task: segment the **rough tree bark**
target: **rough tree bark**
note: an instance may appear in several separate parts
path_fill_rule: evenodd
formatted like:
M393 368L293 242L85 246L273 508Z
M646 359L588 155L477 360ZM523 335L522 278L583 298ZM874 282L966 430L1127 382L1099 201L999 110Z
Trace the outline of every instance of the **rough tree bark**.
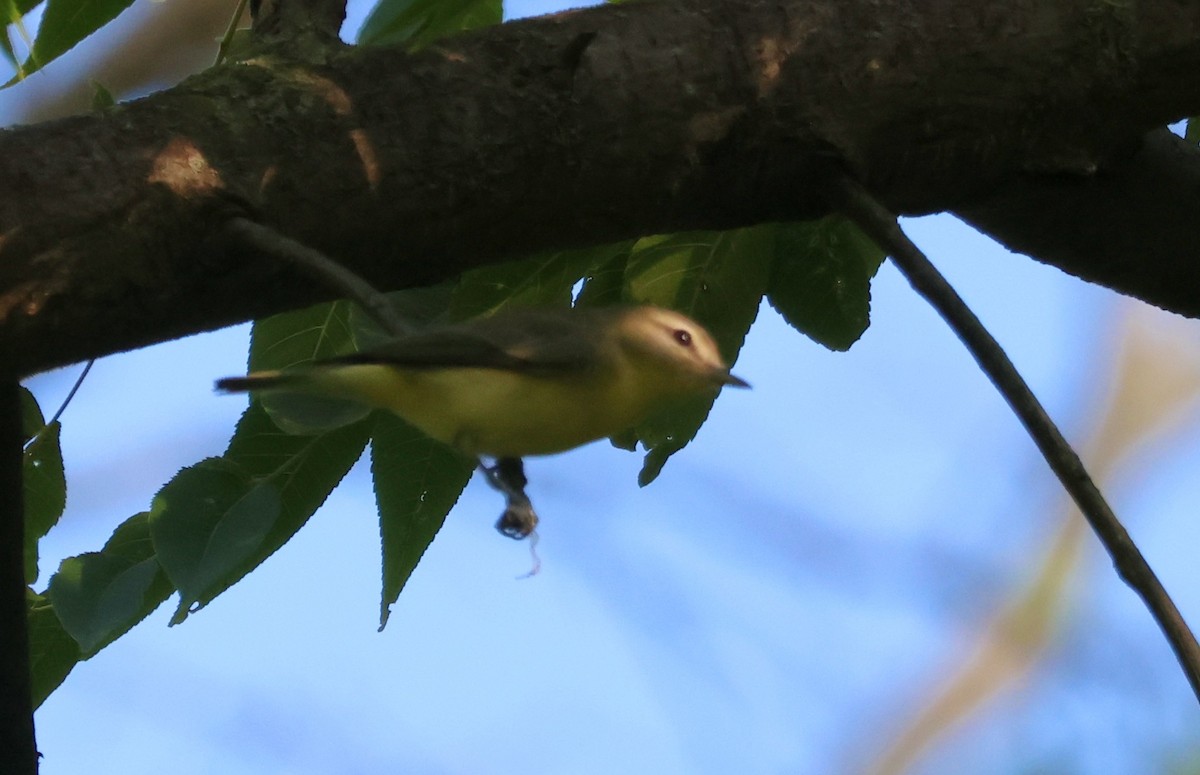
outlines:
M203 330L319 300L324 291L222 239L221 222L239 208L339 259L385 288L432 282L476 265L545 249L583 246L642 234L817 217L827 212L822 182L834 164L848 168L892 209L909 214L954 210L1017 249L1183 314L1200 316L1200 268L1191 236L1200 213L1200 155L1152 130L1200 110L1200 4L1171 0L1123 4L1092 0L1019 0L999 6L958 0L653 0L529 20L454 38L423 52L345 48L332 39L270 44L249 59L212 70L143 100L104 112L0 133L0 361L21 374Z

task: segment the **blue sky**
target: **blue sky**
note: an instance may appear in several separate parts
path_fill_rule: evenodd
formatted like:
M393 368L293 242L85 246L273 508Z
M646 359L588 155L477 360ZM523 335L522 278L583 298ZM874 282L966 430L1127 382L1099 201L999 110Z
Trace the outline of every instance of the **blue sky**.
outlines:
M367 469L361 463L302 532L255 573L179 627L165 626L170 605L73 673L37 714L43 772L200 773L854 773L877 752L995 608L1007 601L1056 525L1058 487L1002 401L937 316L885 264L873 288L873 327L848 354L834 354L794 333L765 305L735 368L755 389L725 392L698 439L647 489L635 485L640 458L602 444L529 463L532 496L542 517L539 576L517 580L529 567L528 547L493 532L501 501L482 481L473 481L397 603L386 632L377 633L379 572L376 514ZM924 760L918 772L1150 773L1161 758L1196 748L1200 713L1149 616L1119 582L1091 538L1061 638L1022 686ZM43 580L62 557L98 548L120 520L141 509L175 470L221 451L245 399L213 394L212 380L245 370L247 326L102 359L63 418L69 489L67 514L43 545ZM909 222L910 231L989 326L1070 437L1082 438L1106 391L1116 332L1134 304L1003 250L947 216ZM1194 563L1200 483L1194 425L1181 425L1170 451L1137 467L1110 492L1116 507L1190 620L1200 622L1200 577ZM49 413L75 379L73 368L28 381ZM1195 328L1182 334L1180 359L1193 355Z

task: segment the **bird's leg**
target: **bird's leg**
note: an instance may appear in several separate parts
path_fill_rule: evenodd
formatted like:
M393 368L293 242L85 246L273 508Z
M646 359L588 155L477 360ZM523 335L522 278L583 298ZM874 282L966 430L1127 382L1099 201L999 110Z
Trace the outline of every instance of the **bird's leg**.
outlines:
M486 466L481 462L480 467L493 487L502 492L506 498L506 508L496 524L497 530L507 537L519 540L526 538L533 534L538 523L538 518L525 491L528 481L523 470L523 461L519 458L500 458L491 466Z

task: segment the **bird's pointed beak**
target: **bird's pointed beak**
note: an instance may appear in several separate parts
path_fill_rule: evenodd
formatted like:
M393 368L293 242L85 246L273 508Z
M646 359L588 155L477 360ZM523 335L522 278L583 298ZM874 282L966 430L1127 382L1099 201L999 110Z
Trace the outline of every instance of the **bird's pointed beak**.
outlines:
M715 374L718 384L723 386L727 386L750 389L751 385L739 377L727 371L722 371Z

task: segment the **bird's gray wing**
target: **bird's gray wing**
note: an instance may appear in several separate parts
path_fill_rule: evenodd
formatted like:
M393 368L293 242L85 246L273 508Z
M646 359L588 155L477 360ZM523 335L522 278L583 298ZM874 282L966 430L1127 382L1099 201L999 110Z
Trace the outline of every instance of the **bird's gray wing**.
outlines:
M558 311L523 310L506 313L495 318L485 318L437 328L401 338L368 350L328 360L322 363L388 364L411 369L454 368L489 368L534 373L564 373L584 370L594 363L603 329L600 311L578 310L565 315Z

